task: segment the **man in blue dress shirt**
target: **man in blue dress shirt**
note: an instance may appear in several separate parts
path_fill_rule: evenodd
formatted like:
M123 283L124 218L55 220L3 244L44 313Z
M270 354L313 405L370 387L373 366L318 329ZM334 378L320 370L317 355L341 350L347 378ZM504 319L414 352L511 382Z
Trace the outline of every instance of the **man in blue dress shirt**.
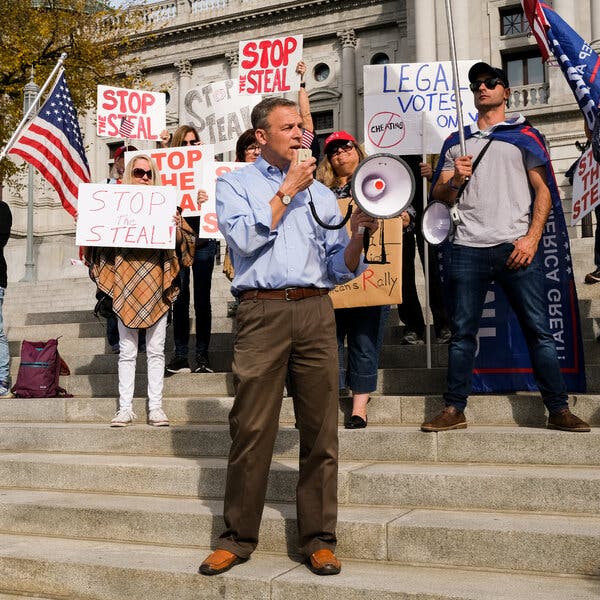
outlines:
M217 183L217 211L219 227L227 242L235 271L231 292L239 299L233 368L237 386L235 401L229 417L232 442L229 458L224 506L225 531L220 537L216 550L202 564L199 571L207 576L221 573L247 559L257 546L268 476L278 425L286 373L289 367L300 439L299 479L297 489L297 515L300 549L312 571L320 575L338 574L342 566L335 556L337 509L337 459L338 369L334 311L328 293L335 285L352 280L362 269L363 228L376 231L377 221L356 208L351 219L351 238L343 229L329 230L318 226L307 205L311 197L321 220L333 225L342 221L335 195L313 178L315 158L297 162L302 140L302 121L295 103L275 96L261 101L252 111L252 123L262 153L255 163L221 177Z

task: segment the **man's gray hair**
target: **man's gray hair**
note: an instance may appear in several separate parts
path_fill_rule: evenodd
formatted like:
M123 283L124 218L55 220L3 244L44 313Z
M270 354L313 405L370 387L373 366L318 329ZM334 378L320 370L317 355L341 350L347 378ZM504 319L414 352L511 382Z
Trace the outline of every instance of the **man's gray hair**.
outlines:
M282 107L289 107L297 109L297 105L296 102L280 97L269 97L264 99L253 108L251 115L251 121L253 129L263 129L267 130L269 126L267 119L270 114L275 108Z

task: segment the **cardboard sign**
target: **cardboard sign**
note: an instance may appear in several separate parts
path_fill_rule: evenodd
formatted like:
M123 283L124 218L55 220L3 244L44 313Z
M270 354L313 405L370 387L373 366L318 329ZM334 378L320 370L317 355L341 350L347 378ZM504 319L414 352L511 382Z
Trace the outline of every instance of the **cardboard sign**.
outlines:
M458 126L452 69L450 62L374 65L364 66L364 133L365 147L368 154L385 152L402 155L439 152L443 142ZM459 61L458 64L464 126L477 121L473 95L468 88L468 70L477 61ZM432 129L423 137L423 113L427 113L427 119Z
M199 236L201 238L214 238L223 239L223 236L218 229L216 209L216 181L218 177L232 171L248 166L248 163L240 162L230 162L206 161L203 165L203 170L202 179L205 186L204 188L208 195L208 200L202 204L201 217L201 222Z
M388 264L367 264L365 272L349 282L336 286L330 293L334 308L345 308L363 306L377 306L402 303L402 221L399 217L380 221L380 227L371 238L369 250L367 255L370 260L381 258L381 227L384 226L385 248ZM349 198L338 200L342 214L346 214ZM350 234L349 222L346 226Z
M166 128L166 101L164 93L141 90L135 90L99 85L97 89L97 136L108 137L125 138L129 140L159 140L159 133Z
M246 130L252 127L250 117L252 109L261 101L262 96L258 95L251 96L247 95L241 96L238 92L238 80L225 80L212 83L192 89L187 92L184 100L185 110L182 123L195 126L199 133L201 141L206 145L213 145L215 153L221 153L234 150L238 138Z
M245 41L239 42L239 94L280 94L300 90L300 75L295 72L297 65L302 59L303 36L286 36L284 37Z
M580 158L573 181L572 225L576 224L586 215L596 208L600 203L600 166L594 159L591 146Z
M177 193L174 187L138 185L94 184L80 184L78 195L78 215L76 231L76 245L129 248L144 248L175 249L176 229L173 220L176 211Z
M165 148L143 151L125 152L125 164L138 155L148 155L156 161L161 177L162 186L174 186L177 190L178 205L182 208L182 216L198 216L200 212L197 201L198 190L205 188L202 175L202 164L206 161L214 159L214 148L209 145L198 145L196 146L185 146L173 148Z

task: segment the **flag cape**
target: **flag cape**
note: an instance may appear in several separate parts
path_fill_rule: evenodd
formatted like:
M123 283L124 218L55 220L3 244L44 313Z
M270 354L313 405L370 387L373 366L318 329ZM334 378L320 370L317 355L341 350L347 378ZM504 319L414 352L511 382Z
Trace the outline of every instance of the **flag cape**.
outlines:
M585 392L586 380L578 301L573 273L568 235L557 186L549 155L539 132L528 124L522 116L515 121L509 125L498 126L490 134L491 138L510 143L533 154L543 162L552 199L552 209L545 227L538 249L545 278L545 290L550 328L555 340L562 372L569 392ZM475 360L473 375L473 392L485 393L524 390L537 390L526 344L516 316L500 286L493 282L488 293L478 335L479 350ZM446 294L449 294L448 283L451 242L441 245L439 254L440 273ZM460 142L456 131L444 143L432 182L433 188L441 172L447 150ZM474 134L470 126L464 129L466 140Z
M543 59L547 60L551 49L586 119L589 129L593 131L596 118L598 114L598 103L600 99L600 59L595 51L548 5L537 0L521 0L524 11L542 54Z
M90 173L76 111L62 71L58 77L49 95L36 116L25 128L8 153L19 156L35 167L57 192L63 206L71 215L75 217L79 183L90 183Z

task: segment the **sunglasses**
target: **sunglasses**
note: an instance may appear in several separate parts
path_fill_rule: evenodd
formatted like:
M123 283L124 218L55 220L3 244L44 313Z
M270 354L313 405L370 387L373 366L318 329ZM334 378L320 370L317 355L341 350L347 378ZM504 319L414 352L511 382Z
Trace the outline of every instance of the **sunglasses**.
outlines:
M153 179L153 174L151 170L145 170L141 168L134 168L132 172L133 176L136 178L142 179L145 175L149 180Z
M181 142L182 147L183 146L194 145L198 145L199 143L199 141L198 140L188 141L185 140Z
M260 146L256 145L249 145L245 150L245 152L253 152L260 151Z
M348 140L327 149L326 154L330 158L336 155L341 152L348 152L355 147L355 144L351 141Z
M482 83L484 84L486 88L492 90L498 85L502 85L504 88L504 85L501 79L496 77L497 78L488 78L484 80L477 80L471 83L470 83L469 87L472 92L478 91Z

